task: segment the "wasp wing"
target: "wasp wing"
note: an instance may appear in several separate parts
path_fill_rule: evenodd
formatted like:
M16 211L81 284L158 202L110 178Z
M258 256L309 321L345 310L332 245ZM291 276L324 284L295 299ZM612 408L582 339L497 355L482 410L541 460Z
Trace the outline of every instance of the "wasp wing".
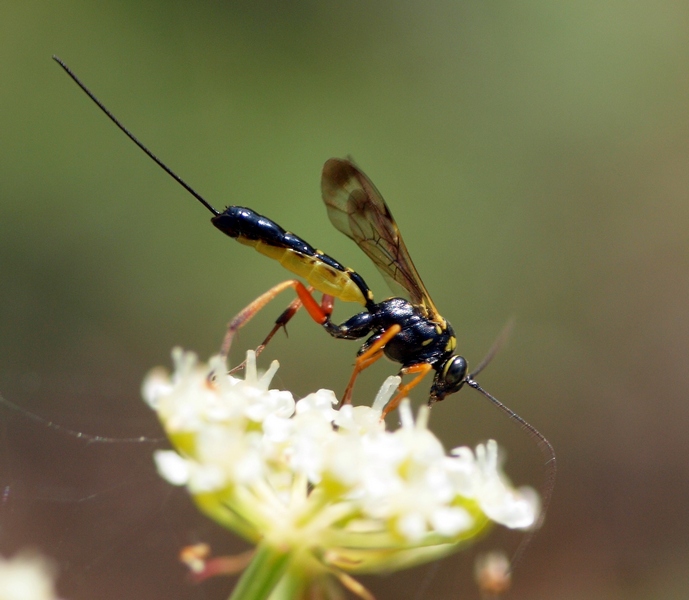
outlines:
M368 256L379 270L394 293L408 298L425 312L425 316L434 321L443 321L433 303L414 265L395 222L385 201L368 177L349 160L331 159L324 164L321 184L322 196L332 223L338 230L353 240Z

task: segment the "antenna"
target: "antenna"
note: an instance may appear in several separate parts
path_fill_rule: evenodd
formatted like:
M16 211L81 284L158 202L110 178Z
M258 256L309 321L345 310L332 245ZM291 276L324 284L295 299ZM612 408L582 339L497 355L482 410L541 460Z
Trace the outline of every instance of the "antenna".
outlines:
M515 320L512 316L503 328L486 355L476 368L470 374L467 379L470 380L474 380L477 375L488 366L488 365L502 349L506 344L515 326Z
M85 85L65 63L58 57L54 55L53 58L90 99L101 109L107 117L160 167L210 211L215 216L221 214L187 183L180 177L176 174L151 151L114 116L105 106Z
M542 433L532 425L481 387L475 378L492 360L505 345L515 325L515 319L511 318L501 332L482 361L466 378L465 383L485 396L498 408L525 430L539 448L545 459L545 478L543 486L541 511L537 520L532 528L522 540L514 554L511 561L509 572L513 572L528 546L543 523L552 497L557 472L555 451L552 445Z
M474 380L473 374L468 376L465 383L482 394L511 419L520 425L536 443L546 460L544 465L545 473L541 511L536 522L520 543L512 558L509 571L513 572L524 553L543 523L550 504L554 488L557 470L555 452L553 446L542 433L532 425L481 387L478 382Z

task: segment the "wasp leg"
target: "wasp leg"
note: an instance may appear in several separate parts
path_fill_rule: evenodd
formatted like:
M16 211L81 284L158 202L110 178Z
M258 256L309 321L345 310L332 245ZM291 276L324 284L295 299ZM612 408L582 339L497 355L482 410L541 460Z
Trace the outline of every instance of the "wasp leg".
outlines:
M356 361L352 375L343 395L341 405L351 404L351 399L354 383L359 373L374 363L383 356L383 350L379 348L376 352L364 358L359 356Z
M263 341L255 350L256 356L260 355L270 341L281 328L284 328L286 335L287 333L286 325L303 305L302 298L298 297L292 301L276 320L272 329ZM323 294L321 305L321 310L328 316L332 313L334 301L334 297ZM246 359L238 365L229 370L229 375L242 370L246 365ZM310 286L306 288L309 293L313 292L314 288Z
M401 331L400 325L394 324L380 335L364 352L357 357L352 375L343 395L341 405L351 404L351 398L354 384L359 373L382 357L384 346L396 335Z
M421 382L421 381L433 367L428 363L418 363L404 368L399 373L403 375L417 373L419 374L416 377L408 383L404 385L399 385L397 393L392 400L388 402L383 411L381 418L385 418L388 414L398 406L403 398L407 396L408 392Z
M238 330L242 327L259 311L268 303L284 290L291 287L296 291L301 306L302 304L314 321L322 325L328 321L329 316L327 308L332 302L323 300L327 310L324 311L302 282L295 280L287 280L275 286L257 298L236 315L228 324L226 333L220 351L220 356L226 360L234 337ZM288 313L294 302L283 314ZM300 308L296 306L295 311Z

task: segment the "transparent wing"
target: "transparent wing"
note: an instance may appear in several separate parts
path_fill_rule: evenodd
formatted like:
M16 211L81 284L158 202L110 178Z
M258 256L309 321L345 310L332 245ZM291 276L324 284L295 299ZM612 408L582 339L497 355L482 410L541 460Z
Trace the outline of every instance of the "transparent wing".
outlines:
M368 177L349 160L331 159L324 164L321 186L323 200L326 206L330 220L337 229L353 240L370 258L386 280L393 293L409 298L414 304L419 305L429 319L439 322L443 321L432 301L414 265L388 207L382 197Z

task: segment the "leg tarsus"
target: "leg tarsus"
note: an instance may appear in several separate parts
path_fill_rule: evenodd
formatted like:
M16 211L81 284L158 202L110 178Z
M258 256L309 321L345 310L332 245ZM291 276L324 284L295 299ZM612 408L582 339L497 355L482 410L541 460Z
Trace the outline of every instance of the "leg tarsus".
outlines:
M399 405L403 398L407 396L410 390L420 383L421 381L432 368L432 366L428 363L419 363L403 368L400 372L401 375L417 373L417 376L408 383L400 386L398 388L397 394L390 400L383 410L381 417L383 419L393 410Z

